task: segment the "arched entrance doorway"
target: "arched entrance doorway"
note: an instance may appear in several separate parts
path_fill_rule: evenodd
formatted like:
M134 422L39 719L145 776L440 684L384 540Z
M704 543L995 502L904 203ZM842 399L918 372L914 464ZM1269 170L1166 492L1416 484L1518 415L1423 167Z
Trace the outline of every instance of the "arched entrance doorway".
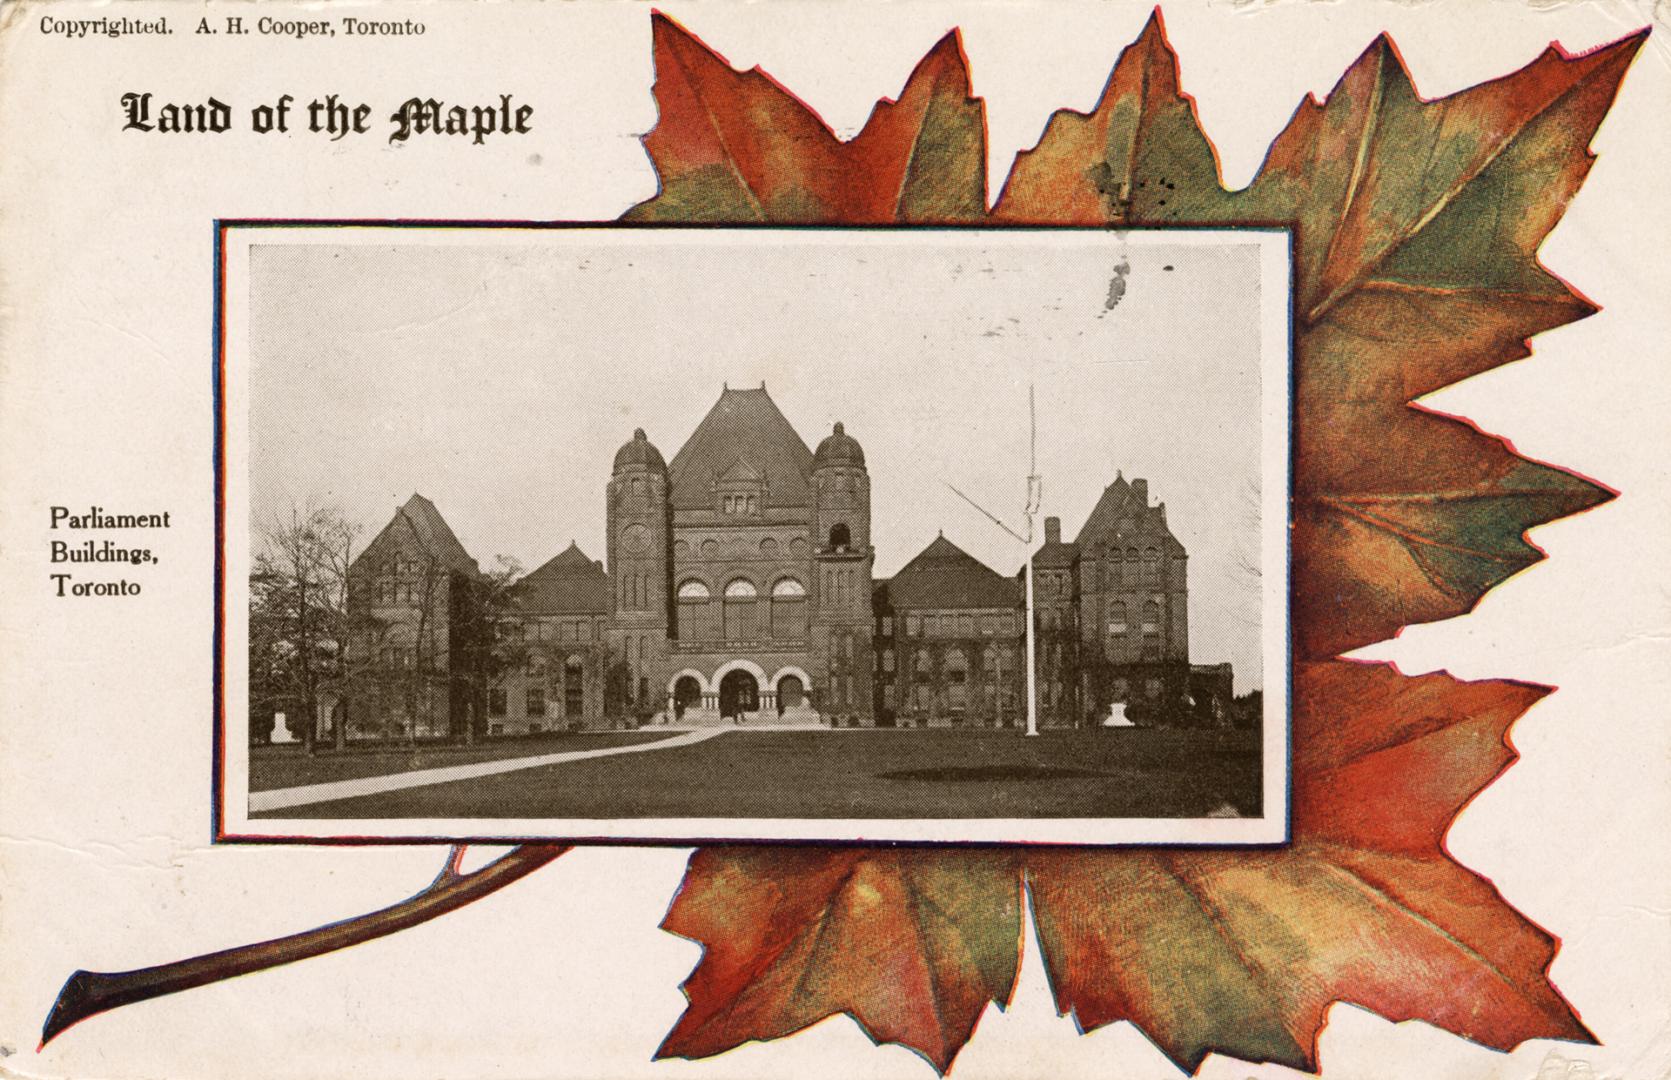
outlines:
M778 715L782 716L787 709L797 708L804 703L805 688L800 678L794 675L784 675L777 683L777 709Z
M695 676L685 675L677 679L673 689L674 709L676 717L681 717L688 708L700 704L702 693L702 684Z
M720 682L719 692L721 716L725 718L738 718L744 713L756 710L759 706L759 689L757 679L749 671L738 669L727 673Z

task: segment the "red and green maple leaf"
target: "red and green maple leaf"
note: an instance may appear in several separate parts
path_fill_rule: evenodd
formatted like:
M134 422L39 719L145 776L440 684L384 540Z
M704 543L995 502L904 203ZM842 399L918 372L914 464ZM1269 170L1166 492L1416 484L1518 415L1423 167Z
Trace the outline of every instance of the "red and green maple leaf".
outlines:
M1484 592L1540 558L1525 530L1603 502L1611 493L1571 473L1523 459L1502 441L1410 403L1427 392L1526 355L1529 336L1590 314L1594 307L1537 264L1536 251L1589 171L1589 143L1645 33L1574 58L1553 49L1517 74L1431 102L1418 97L1390 39L1375 41L1326 98L1301 105L1248 188L1226 191L1157 16L1121 57L1092 112L1058 111L1037 147L1019 156L996 206L987 208L985 124L955 32L940 42L854 139L845 142L762 72L740 73L664 16L653 18L659 123L645 140L662 188L626 219L678 223L1167 225L1285 224L1295 232L1292 841L1278 849L712 847L696 852L664 926L706 947L685 988L690 1005L661 1048L662 1056L706 1056L847 1012L876 1040L904 1044L945 1071L990 1003L1007 1003L1017 975L1026 885L1058 1006L1087 1029L1128 1019L1178 1063L1194 1069L1209 1052L1312 1068L1326 1008L1342 1000L1394 1019L1420 1019L1501 1050L1532 1038L1591 1038L1546 977L1555 942L1443 848L1454 816L1513 759L1508 727L1546 688L1399 673L1334 657L1412 624L1466 613ZM321 954L436 918L543 867L567 849L537 843L463 874L458 847L429 888L380 912L291 936L139 971L72 974L47 1020L43 1039L108 1009Z
M1295 392L1292 620L1294 651L1292 842L1280 849L1009 850L708 848L696 853L664 928L704 944L706 953L685 987L690 1004L660 1054L697 1057L788 1034L835 1013L849 1013L878 1041L905 1044L945 1071L988 1004L1008 1001L1018 965L1023 881L1028 885L1058 1006L1088 1028L1129 1019L1178 1063L1194 1069L1209 1052L1312 1068L1326 1007L1352 1001L1391 1019L1421 1019L1502 1050L1534 1037L1590 1038L1546 976L1555 942L1443 849L1454 815L1510 761L1507 727L1545 691L1509 682L1470 683L1330 659L1414 623L1466 613L1488 589L1541 558L1525 530L1605 501L1612 493L1571 473L1521 458L1504 441L1410 403L1425 393L1528 354L1527 338L1595 310L1537 262L1536 251L1589 171L1588 145L1644 35L1573 58L1552 49L1519 73L1433 102L1420 99L1389 38L1376 40L1323 102L1303 103L1246 189L1226 191L1157 14L1120 60L1092 112L1056 112L1037 147L1020 155L995 207L985 206L985 124L955 32L943 39L848 143L758 70L741 74L666 17L654 19L659 123L645 141L663 186L627 220L697 223L1058 225L1113 226L1284 224L1295 233Z

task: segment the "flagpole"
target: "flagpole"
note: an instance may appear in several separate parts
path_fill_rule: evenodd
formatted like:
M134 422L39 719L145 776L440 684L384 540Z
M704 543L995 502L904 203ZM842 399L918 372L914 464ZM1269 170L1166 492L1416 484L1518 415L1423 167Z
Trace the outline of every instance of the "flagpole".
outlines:
M1029 383L1029 471L1027 483L1027 500L1025 509L1026 537L1023 543L1026 560L1025 583L1028 717L1027 736L1037 736L1036 635L1034 593L1034 517L1040 506L1042 495L1042 479L1038 474L1036 458L1036 411L1034 386Z
M1025 547L1026 554L1025 581L1026 634L1027 736L1037 736L1036 647L1035 636L1033 560L1030 542Z
M946 481L948 488L1005 532L1021 543L1024 552L1025 620L1024 642L1026 655L1027 725L1026 736L1038 735L1037 714L1036 642L1034 600L1033 559L1034 519L1042 501L1042 477L1037 473L1036 454L1036 412L1034 398L1034 387L1029 385L1029 473L1027 477L1027 498L1024 508L1025 534L1018 532L955 486Z

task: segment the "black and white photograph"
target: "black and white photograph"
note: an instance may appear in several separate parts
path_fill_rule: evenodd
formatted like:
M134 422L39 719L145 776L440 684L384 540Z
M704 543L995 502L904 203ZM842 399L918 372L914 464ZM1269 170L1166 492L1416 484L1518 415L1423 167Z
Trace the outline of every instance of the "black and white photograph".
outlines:
M223 819L228 837L417 837L1268 844L1286 836L1288 678L1289 238L1284 230L873 230L307 226L246 223L226 229L222 390L226 515Z

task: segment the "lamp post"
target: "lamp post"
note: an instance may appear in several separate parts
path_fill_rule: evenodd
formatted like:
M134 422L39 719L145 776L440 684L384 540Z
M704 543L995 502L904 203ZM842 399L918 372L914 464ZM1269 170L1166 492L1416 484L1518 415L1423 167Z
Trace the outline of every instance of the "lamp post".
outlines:
M1029 467L1026 502L1023 509L1024 531L1018 532L949 482L947 487L1005 532L1021 543L1024 555L1026 682L1027 696L1027 736L1037 736L1036 637L1034 601L1033 558L1034 519L1042 499L1042 477L1037 473L1036 456L1036 415L1033 386L1029 385Z

